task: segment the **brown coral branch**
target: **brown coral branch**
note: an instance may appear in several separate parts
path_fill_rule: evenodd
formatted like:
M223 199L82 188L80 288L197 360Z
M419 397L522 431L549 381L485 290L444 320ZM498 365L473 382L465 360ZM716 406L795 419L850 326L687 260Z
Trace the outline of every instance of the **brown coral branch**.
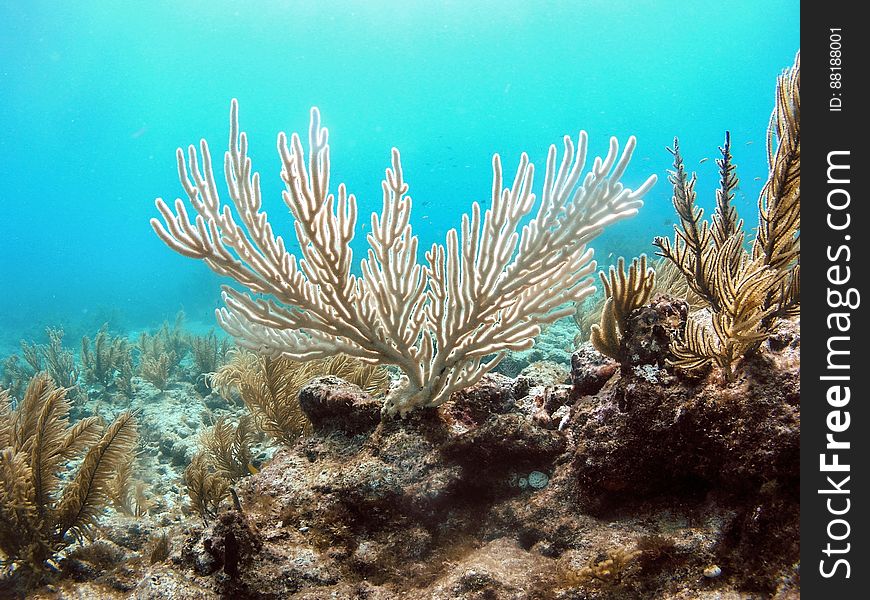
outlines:
M624 258L620 257L617 266L609 268L609 275L599 274L604 286L606 300L602 312L600 323L591 327L590 340L595 348L600 352L623 362L622 339L628 317L633 311L647 303L655 286L655 270L647 268L647 257L644 255L632 261L626 278Z

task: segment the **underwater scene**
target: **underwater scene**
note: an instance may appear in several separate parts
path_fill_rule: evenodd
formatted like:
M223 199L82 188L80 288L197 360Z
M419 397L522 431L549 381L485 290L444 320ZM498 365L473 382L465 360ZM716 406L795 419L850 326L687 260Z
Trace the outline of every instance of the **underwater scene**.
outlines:
M63 2L38 0L0 3L0 116L4 226L0 252L0 598L498 600L799 598L800 274L800 67L799 2L557 1L315 1Z

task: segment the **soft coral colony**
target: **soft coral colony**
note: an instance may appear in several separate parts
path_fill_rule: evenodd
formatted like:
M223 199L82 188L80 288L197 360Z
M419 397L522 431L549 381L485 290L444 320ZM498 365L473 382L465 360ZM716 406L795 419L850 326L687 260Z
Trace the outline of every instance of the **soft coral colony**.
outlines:
M361 275L352 274L352 245L357 219L356 199L341 184L336 195L329 191L330 161L327 130L321 127L318 109L311 109L307 162L298 134L277 136L282 163L283 199L292 214L301 257L288 253L283 238L275 233L262 207L259 174L252 172L245 132L239 132L237 101L231 104L229 148L224 161L227 186L234 210L219 200L208 144L200 141L201 162L194 146L176 152L180 179L196 217L191 221L184 202L177 198L173 209L159 198L156 203L165 223L152 219L153 229L167 245L183 255L204 260L211 269L244 285L251 293L224 287L225 308L218 310L219 323L244 346L262 353L306 361L342 353L372 363L397 366L404 376L386 398L384 412L404 414L416 408L439 406L454 392L474 384L499 363L506 351L528 349L544 325L573 313L572 305L593 293L594 260L586 244L607 225L635 214L657 177L652 175L634 191L620 183L637 142L631 136L621 154L614 137L605 158L597 157L586 175L587 135L581 131L577 145L566 135L561 162L554 145L549 148L542 198L534 218L520 226L537 204L532 189L534 167L523 153L511 186L504 188L501 158L494 155L491 207L484 212L477 202L462 219L460 231L449 230L445 245L434 244L425 254L426 263L417 262L418 241L410 225L412 203L396 148L383 183L383 210L372 215L368 254L361 262Z
M692 370L714 363L720 368L725 383L733 381L735 363L741 358L754 354L773 333L779 320L798 315L800 303L800 57L798 53L794 65L778 79L775 105L767 133L769 176L759 196L759 225L749 252L745 248L743 225L731 203L738 181L730 149L730 134L726 136L719 160L720 186L716 193L716 207L710 223L702 220L703 211L695 205L695 176L687 177L677 140L670 150L674 156L674 169L668 178L674 187L673 203L680 219L673 244L666 238L655 238L660 254L683 274L690 287L710 307L712 331L691 318L687 321L685 334L673 347L675 366Z
M798 52L794 66L783 73L777 81L776 100L767 133L769 176L758 198L758 227L754 239L747 250L743 223L732 203L739 182L731 152L731 134L727 133L717 161L720 178L712 220L703 220L704 211L696 205L696 175L688 176L677 138L669 149L675 161L668 178L673 187L672 202L679 218L673 241L666 237L656 237L653 243L662 259L656 269L647 269L645 256L634 260L626 274L622 258L607 276L600 274L606 292L598 323L591 326L590 339L596 350L619 361L626 368L631 362L622 339L630 314L653 298L654 292L671 292L678 298L693 298L692 304L704 309L687 318L670 346L668 364L687 372L699 371L713 363L720 369L723 383L734 383L738 362L757 353L763 343L774 334L780 321L800 314L800 56ZM657 275L661 275L662 285L656 285ZM703 321L709 314L710 327Z

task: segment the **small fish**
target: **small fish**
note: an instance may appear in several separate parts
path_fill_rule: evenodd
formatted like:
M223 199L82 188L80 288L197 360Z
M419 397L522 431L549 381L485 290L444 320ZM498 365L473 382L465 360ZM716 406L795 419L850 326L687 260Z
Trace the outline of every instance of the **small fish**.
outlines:
M745 145L749 146L747 145L752 145L753 143L753 141L751 140L749 142L748 140L745 144Z
M700 158L699 164L702 164L708 161L710 159L708 158L702 158L701 160Z
M757 176L753 178L755 179L753 180L757 181L761 180L761 177L759 176Z

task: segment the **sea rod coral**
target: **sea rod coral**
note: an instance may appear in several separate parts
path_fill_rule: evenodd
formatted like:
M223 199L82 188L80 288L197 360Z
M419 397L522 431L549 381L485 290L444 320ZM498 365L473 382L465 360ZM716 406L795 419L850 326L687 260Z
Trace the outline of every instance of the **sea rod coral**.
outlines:
M637 142L631 137L620 155L616 138L612 138L607 156L595 159L591 171L583 175L587 151L587 135L581 131L576 148L570 137L564 137L564 155L559 163L555 145L549 148L541 202L534 217L523 224L537 203L532 188L534 168L524 152L510 187L503 187L501 157L494 155L491 207L484 212L477 202L462 219L460 231L449 230L445 245L435 244L425 253L426 264L417 262L418 239L409 225L412 205L397 149L392 149L392 167L385 171L382 212L371 216L369 247L358 274L352 273L352 245L357 219L356 199L341 184L335 195L329 191L330 161L327 130L321 127L319 110L311 109L307 160L298 135L278 134L278 148L282 161L283 199L292 214L301 257L290 254L262 209L259 174L252 171L246 134L239 131L237 101L231 103L229 148L223 162L232 208L219 200L208 144L200 142L201 162L194 146L177 151L179 178L196 216L191 222L184 200L176 199L174 209L160 198L155 202L164 222L150 220L155 232L169 247L186 256L204 260L211 269L247 287L250 294L225 286L223 295L226 306L216 313L221 326L244 346L263 354L308 360L344 353L370 363L396 366L404 373L401 382L387 395L384 411L403 414L415 408L440 405L455 391L472 384L497 365L506 351L528 349L544 325L574 312L569 302L581 300L593 292L594 260L586 244L607 225L635 214L656 178L653 174L634 191L620 183Z
M674 185L673 203L679 218L673 243L667 237L658 237L653 242L662 257L670 262L683 274L690 289L710 306L712 328L708 329L695 319L688 320L683 338L672 348L676 358L671 363L690 372L714 362L721 370L724 384L735 380L734 366L741 358L755 353L773 333L778 320L795 316L800 310L800 56L799 52L793 65L777 79L776 100L767 131L769 174L758 201L760 223L750 252L744 248L743 222L731 202L739 182L730 149L730 134L726 133L725 143L720 149L722 157L716 161L720 172L720 186L716 193L716 207L709 223L703 220L703 210L696 205L695 175L688 177L677 139L670 151L674 157L674 168L668 179Z

